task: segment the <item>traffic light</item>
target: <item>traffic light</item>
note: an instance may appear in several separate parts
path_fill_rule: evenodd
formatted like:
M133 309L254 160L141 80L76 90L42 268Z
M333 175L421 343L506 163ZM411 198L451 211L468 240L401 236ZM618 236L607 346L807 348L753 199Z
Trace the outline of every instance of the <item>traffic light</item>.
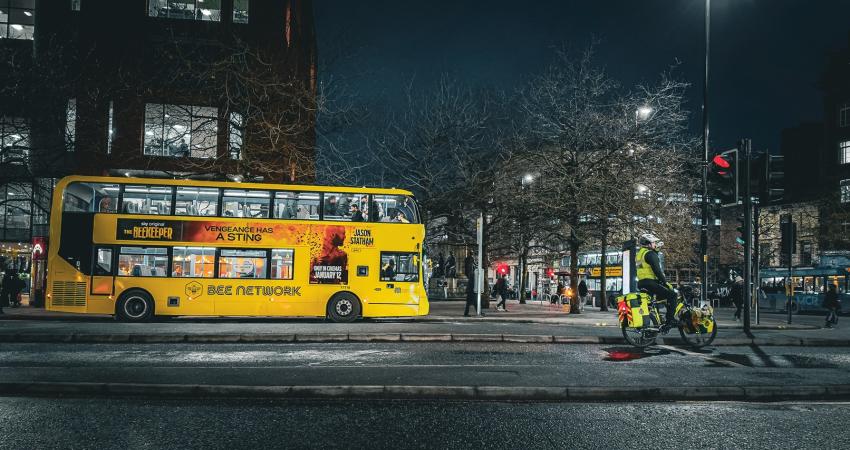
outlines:
M780 155L775 155L765 154L764 163L764 173L762 181L762 202L765 204L775 204L783 200L784 196L784 157Z
M718 199L722 206L737 205L739 197L738 168L739 164L738 149L733 149L717 154L711 159L709 167L709 183L713 196Z
M506 275L508 272L508 268L507 264L501 263L497 265L496 269L497 275Z
M736 228L738 234L736 237L736 243L742 247L747 244L745 219L743 215L741 215L738 220L739 224Z

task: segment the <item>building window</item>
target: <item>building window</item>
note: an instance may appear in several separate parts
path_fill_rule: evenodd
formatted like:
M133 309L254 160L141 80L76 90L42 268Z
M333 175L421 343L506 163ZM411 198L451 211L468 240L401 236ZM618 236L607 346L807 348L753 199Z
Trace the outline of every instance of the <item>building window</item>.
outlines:
M0 163L6 164L25 165L28 163L29 151L29 129L24 119L9 117L0 117Z
M267 254L266 250L226 250L222 249L219 261L219 278L247 278L262 279L266 278L266 260Z
M241 113L230 113L229 128L229 146L230 158L234 160L243 160L242 149L243 141L244 119Z
M149 0L148 5L148 11L149 17L154 17L219 22L221 15L221 0L180 0L176 1L166 0Z
M114 114L113 103L112 101L109 102L108 119L108 124L107 147L107 154L111 154L114 136L113 117Z
M74 11L80 11L81 4L81 0L71 0L71 10Z
M34 6L35 0L0 0L0 39L6 38L15 39L32 40L34 32Z
M31 229L32 207L32 185L29 183L9 183L4 185L0 185L0 239L12 241L22 241L30 239Z
M144 131L144 155L156 156L206 158L214 158L217 152L218 114L217 108L209 107L178 105L146 104Z
M285 13L285 38L288 48L291 43L291 23L292 15L291 6L291 2L287 2Z
M77 116L76 111L76 99L69 99L66 108L66 122L65 126L66 146L66 151L74 151L75 147L76 127L76 120Z
M850 203L850 179L840 181L840 199L841 203Z
M247 24L249 19L249 0L234 0L233 21L235 23Z
M840 143L839 162L841 164L850 164L850 141L844 141Z
M839 127L847 127L850 123L850 104L843 104L839 109Z

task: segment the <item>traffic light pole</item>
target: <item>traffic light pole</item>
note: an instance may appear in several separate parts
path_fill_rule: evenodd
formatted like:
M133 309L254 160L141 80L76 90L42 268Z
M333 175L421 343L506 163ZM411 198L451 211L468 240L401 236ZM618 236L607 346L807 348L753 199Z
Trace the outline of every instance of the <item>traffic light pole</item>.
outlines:
M745 183L744 184L744 190L745 228L744 233L745 237L744 252L744 281L745 285L743 290L744 299L743 297L744 317L743 330L745 334L750 335L750 316L753 273L752 267L753 223L753 208L750 182L751 148L751 143L750 139L742 139L739 148L743 153Z
M708 222L709 218L708 183L709 149L709 118L708 114L709 108L708 100L709 92L710 20L710 0L705 0L705 70L703 100L703 137L704 157L702 163L702 184L703 188L702 199L700 238L701 274L700 305L707 304L708 276Z

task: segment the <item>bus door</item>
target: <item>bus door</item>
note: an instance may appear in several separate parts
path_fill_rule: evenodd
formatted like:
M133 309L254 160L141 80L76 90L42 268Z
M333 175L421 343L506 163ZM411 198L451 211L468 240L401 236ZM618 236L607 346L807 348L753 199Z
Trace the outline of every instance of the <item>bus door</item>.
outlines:
M111 296L114 292L114 260L114 249L110 246L96 246L94 249L93 266L90 278L90 295L104 295Z
M421 258L418 252L381 252L381 262L378 285L375 289L377 295L375 297L378 303L398 303L405 304L416 303L417 284L421 282L420 277Z

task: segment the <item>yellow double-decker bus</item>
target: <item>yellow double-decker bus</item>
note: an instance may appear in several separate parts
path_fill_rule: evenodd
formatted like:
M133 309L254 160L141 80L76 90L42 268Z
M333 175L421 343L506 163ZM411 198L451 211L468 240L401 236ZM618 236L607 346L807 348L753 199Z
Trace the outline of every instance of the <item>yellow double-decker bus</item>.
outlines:
M48 258L47 310L113 315L124 321L145 321L157 316L276 316L325 317L338 322L348 322L360 317L403 317L428 315L429 305L424 287L422 261L424 230L413 195L405 190L107 177L69 176L58 182L53 197Z

